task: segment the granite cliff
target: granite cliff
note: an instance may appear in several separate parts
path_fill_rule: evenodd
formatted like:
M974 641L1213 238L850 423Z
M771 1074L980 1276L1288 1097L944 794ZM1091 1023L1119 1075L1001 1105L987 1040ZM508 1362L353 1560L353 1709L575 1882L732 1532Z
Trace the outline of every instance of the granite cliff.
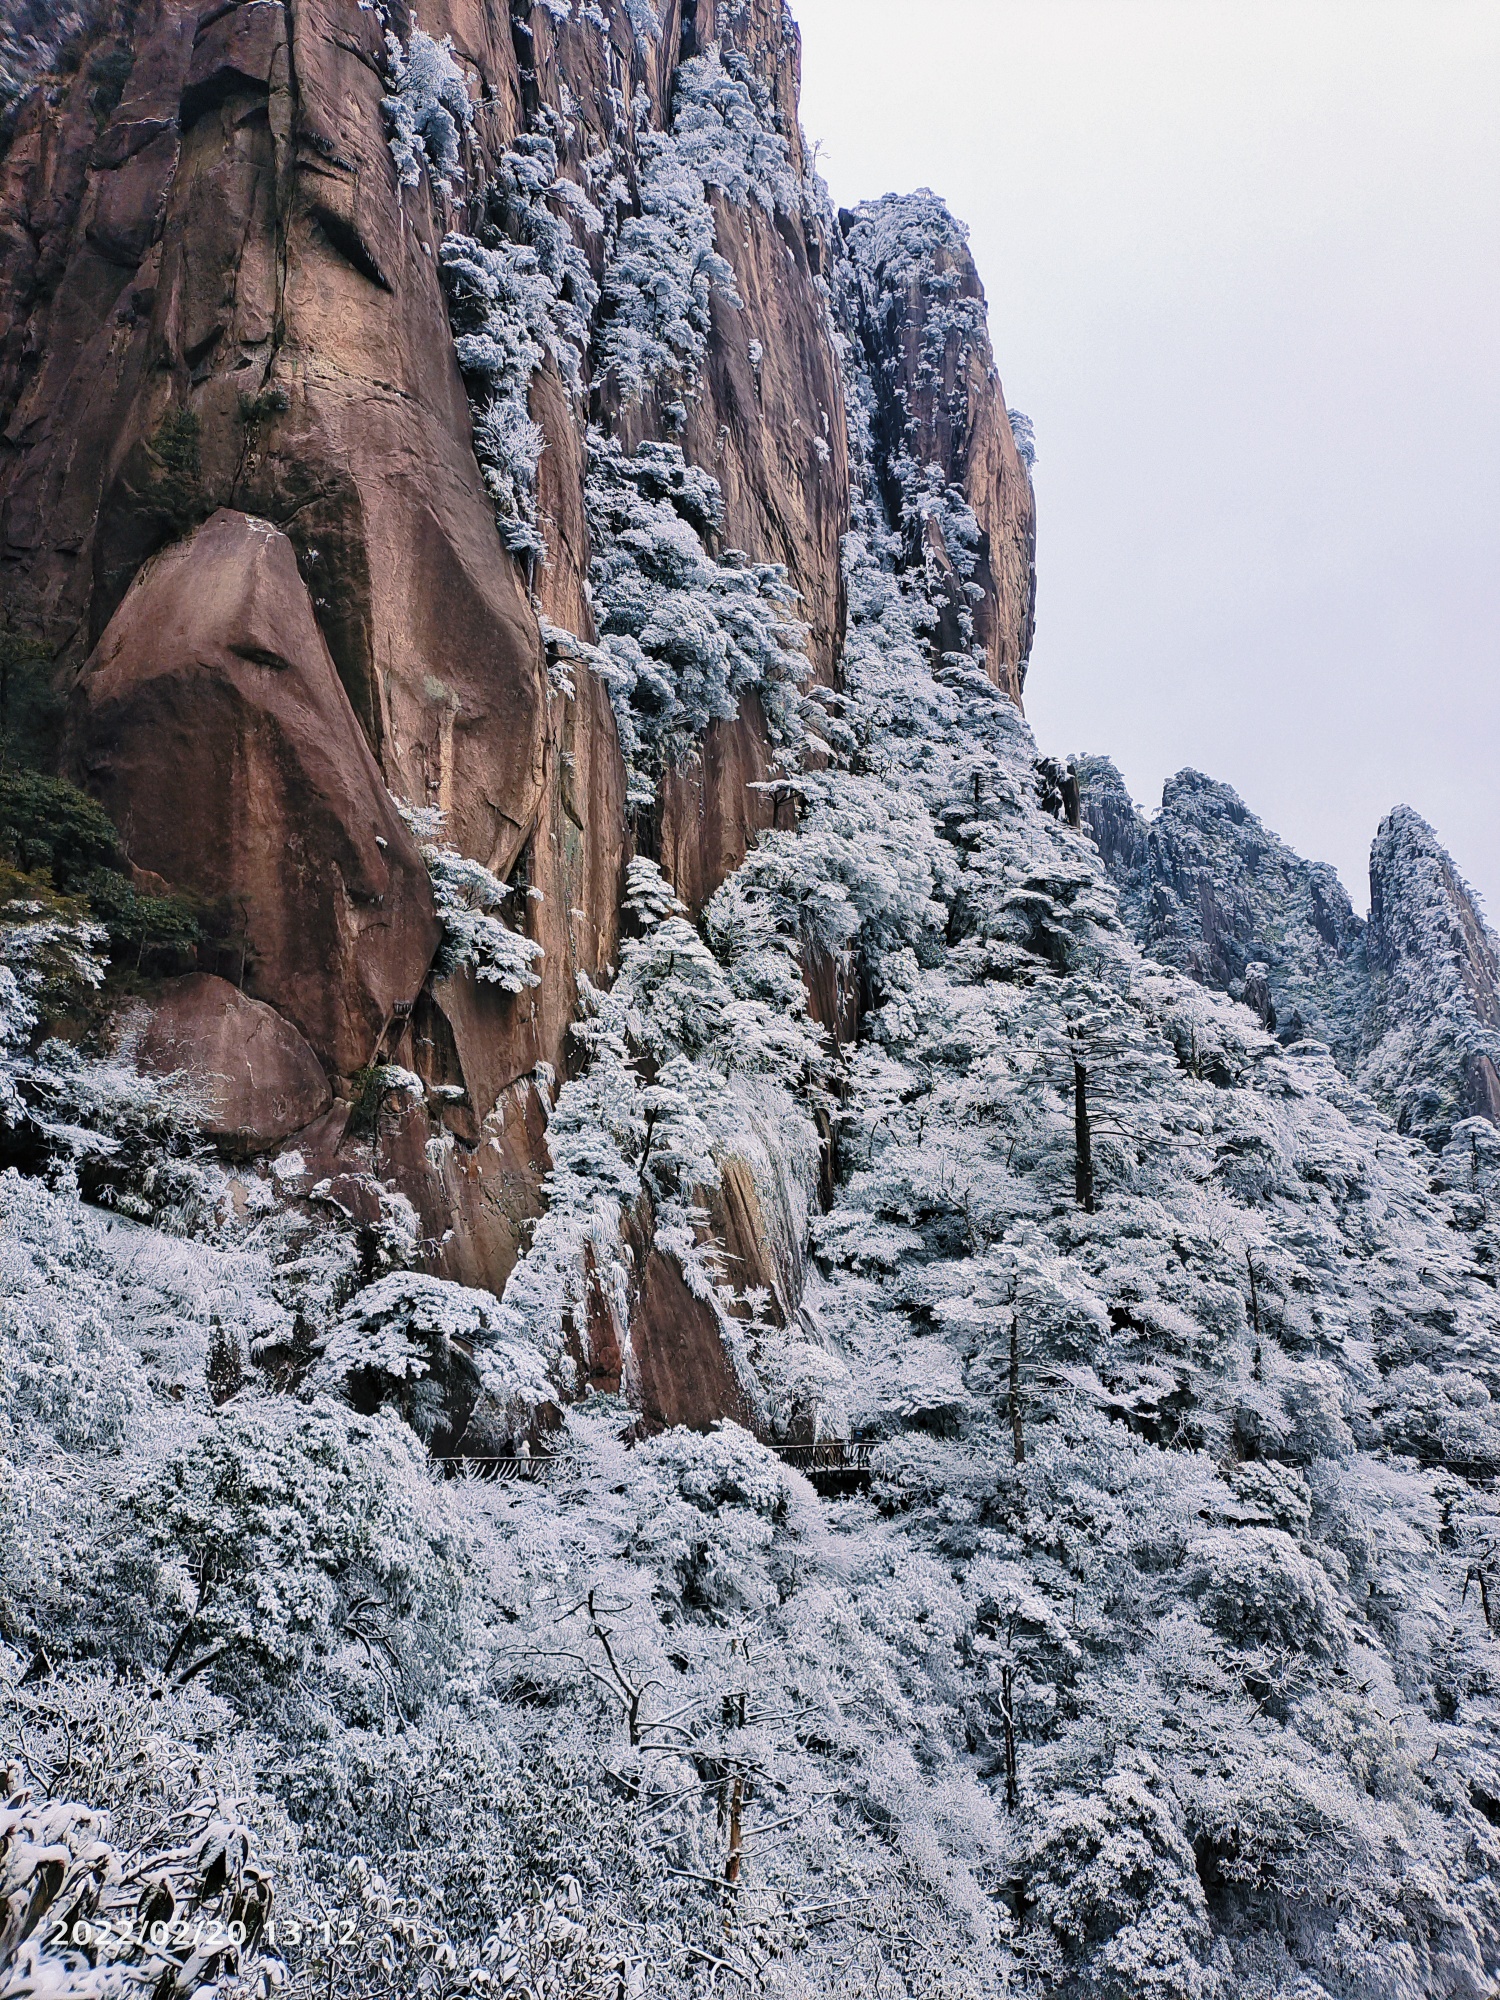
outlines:
M712 476L706 513L675 503L713 589L729 560L783 578L791 677L835 690L845 617L841 551L851 516L841 342L860 342L880 389L877 457L923 467L922 495L899 519L904 561L947 578L938 647L980 644L992 678L1019 701L1031 621L1033 505L989 351L982 292L961 233L935 201L834 217L807 174L797 119L798 34L778 3L588 9L456 0L422 15L324 0L147 0L54 23L53 78L18 107L0 176L0 548L8 625L43 644L69 697L61 767L109 810L136 876L231 914L182 987L165 994L174 1062L219 1077L227 1059L203 973L270 1007L324 1072L330 1108L304 1127L274 1065L229 1081L245 1131L299 1149L311 1183L379 1168L415 1205L434 1272L500 1290L541 1206L548 1078L567 1076L581 980L605 983L617 957L626 861L646 854L696 913L764 830L794 814L795 751L749 666L670 739L623 752L599 628L636 624L600 571L642 522L632 477L654 448ZM428 874L389 796L442 817L441 845L512 890L506 919L539 948L518 991L444 958ZM714 1226L793 1309L797 1278L748 1189ZM808 954L809 992L828 1026L850 1023L854 972ZM690 1318L693 1306L666 1269L646 1276L637 1352L650 1351L653 1314ZM521 484L495 468L502 424L525 428ZM383 1069L420 1077L422 1091L369 1102ZM645 649L671 661L693 636L661 630Z

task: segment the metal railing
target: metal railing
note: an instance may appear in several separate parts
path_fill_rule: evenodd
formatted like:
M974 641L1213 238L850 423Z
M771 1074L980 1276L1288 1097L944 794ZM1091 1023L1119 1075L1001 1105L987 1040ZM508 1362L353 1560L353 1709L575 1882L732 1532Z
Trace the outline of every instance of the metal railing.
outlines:
M436 1461L447 1477L474 1477L488 1482L545 1481L574 1464L574 1454L502 1456L455 1454L438 1457Z
M782 1461L797 1470L810 1473L815 1470L868 1470L874 1447L872 1441L830 1440L814 1444L771 1447Z
M874 1446L870 1441L833 1440L815 1444L772 1447L783 1463L806 1476L822 1498L849 1497L868 1488L872 1478L870 1462Z
M770 1447L785 1465L805 1475L823 1497L842 1497L866 1489L871 1483L871 1458L874 1447L872 1441L831 1440L813 1444ZM445 1478L467 1477L489 1482L544 1482L565 1472L576 1464L576 1454L496 1456L459 1453L437 1456L434 1462Z

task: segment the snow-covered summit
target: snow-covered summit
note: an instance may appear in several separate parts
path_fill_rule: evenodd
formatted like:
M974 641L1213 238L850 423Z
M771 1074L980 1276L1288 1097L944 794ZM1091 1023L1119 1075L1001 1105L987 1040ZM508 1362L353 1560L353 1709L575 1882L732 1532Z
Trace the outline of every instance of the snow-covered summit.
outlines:
M1208 986L1244 1001L1285 1045L1309 1038L1327 1043L1340 1067L1380 1101L1403 1131L1440 1150L1457 1122L1472 1115L1500 1121L1500 951L1475 898L1430 826L1407 806L1390 813L1375 836L1370 859L1371 915L1365 925L1332 867L1303 860L1257 818L1229 786L1187 769L1167 781L1158 813L1140 813L1113 763L1094 755L1078 763L1083 818L1120 893L1120 914L1145 952Z
M1411 808L1402 806L1383 820L1372 847L1370 866L1371 904L1366 944L1373 993L1359 1078L1377 1097L1395 1106L1400 1128L1432 1145L1445 1144L1456 1122L1478 1115L1500 1124L1500 943L1487 925L1476 894L1463 879L1432 828Z

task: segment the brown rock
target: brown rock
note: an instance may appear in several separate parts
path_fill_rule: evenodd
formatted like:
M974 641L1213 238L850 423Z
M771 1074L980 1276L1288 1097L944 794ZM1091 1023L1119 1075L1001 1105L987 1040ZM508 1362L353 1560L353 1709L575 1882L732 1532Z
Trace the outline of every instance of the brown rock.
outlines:
M195 34L193 51L180 102L180 123L184 132L213 106L246 89L269 92L275 61L286 45L286 19L282 0L243 0L227 9L210 10Z
M159 998L126 1026L135 1030L129 1046L140 1066L157 1075L186 1072L202 1106L201 1127L207 1134L242 1152L262 1152L321 1117L332 1102L328 1082L310 1047L294 1027L267 1005L244 994L223 979L204 973L168 981Z
M628 183L669 110L676 64L716 40L755 71L779 113L795 175L806 169L797 122L800 42L781 0L660 0L660 36L643 42L623 0L566 20L521 0L430 0L420 25L453 41L476 107L462 190L398 187L384 118L383 17L340 0L142 0L126 32L134 60L123 103L97 132L84 77L28 105L0 171L0 553L16 615L42 626L71 672L98 643L74 703L73 764L119 816L138 871L243 904L247 990L275 1004L343 1078L376 1055L406 1064L426 1083L358 1132L335 1106L313 1148L331 1177L394 1179L417 1206L433 1269L469 1283L502 1286L524 1243L548 1167L539 1064L566 1075L581 978L608 979L628 840L619 747L605 690L576 664L571 696L549 683L534 611L591 639L582 484L589 419L634 443L664 430L654 401L621 410L604 383L574 397L550 363L532 381L530 410L546 437L537 490L548 558L526 577L501 545L475 457L436 264L445 230L479 228L489 163L525 129L551 131L564 173L588 187L607 147ZM712 338L679 441L723 487L726 544L787 568L810 632L810 673L834 677L844 619L839 553L850 509L841 376L826 317L832 249L815 214L773 216L714 198L716 227L741 303L714 300ZM956 430L919 411L990 537L978 619L997 678L1018 678L1025 640L1029 505L986 354L945 365L944 395L969 399ZM700 907L776 815L764 721L751 698L662 787L651 837L680 895ZM453 845L532 891L512 912L543 948L540 986L513 997L461 977L422 987L436 935L423 871L386 798L442 806ZM741 1409L715 1316L643 1238L633 1325L598 1330L599 1378L626 1373L654 1421L706 1421ZM728 1174L716 1222L744 1283L769 1284L789 1317L802 1275L748 1171ZM177 501L214 518L180 549L153 442L182 408L200 424L200 490ZM858 1012L856 967L810 967L818 1016L847 1035Z
M653 1247L650 1216L632 1218L627 1232L641 1273L632 1306L629 1349L624 1357L623 1386L650 1429L680 1425L703 1429L724 1416L749 1424L745 1397L723 1342L713 1308L692 1294L676 1260Z
M690 909L698 910L745 857L757 834L779 822L774 795L755 788L770 778L773 758L758 700L753 693L741 697L739 715L732 721L711 722L696 755L664 776L658 793L660 866L680 898Z
M397 1008L410 1008L437 947L438 933L426 871L387 793L324 646L289 541L266 522L222 511L186 542L158 556L139 577L86 668L69 716L70 759L75 774L111 811L133 863L234 912L246 958L245 987L292 1020L331 1070L350 1076L371 1059Z

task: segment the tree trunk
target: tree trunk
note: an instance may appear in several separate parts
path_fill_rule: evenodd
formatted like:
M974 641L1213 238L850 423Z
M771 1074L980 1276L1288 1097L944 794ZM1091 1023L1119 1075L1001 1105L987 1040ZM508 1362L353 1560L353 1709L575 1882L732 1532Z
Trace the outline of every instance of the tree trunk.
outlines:
M1262 1335L1257 1282L1251 1253L1247 1247L1246 1259L1250 1288L1252 1319L1255 1336L1252 1369L1253 1379L1260 1381L1262 1374Z
M1075 1167L1075 1196L1077 1203L1086 1213L1093 1214L1096 1209L1090 1123L1087 1096L1087 1072L1083 1063L1074 1059Z
M1019 1796L1013 1700L1013 1668L1006 1664L1002 1669L1002 1701L1001 1708L1004 1738L1005 1778L1006 1809L1013 1812L1018 1808Z
M1021 1365L1018 1316L1013 1315L1010 1332L1009 1390L1014 1462L1019 1465L1025 1461L1024 1423L1021 1396Z
M742 1813L744 1790L744 1776L736 1773L732 1782L729 1809L729 1844L725 1875L726 1884L737 1884L740 1876L742 1856Z

